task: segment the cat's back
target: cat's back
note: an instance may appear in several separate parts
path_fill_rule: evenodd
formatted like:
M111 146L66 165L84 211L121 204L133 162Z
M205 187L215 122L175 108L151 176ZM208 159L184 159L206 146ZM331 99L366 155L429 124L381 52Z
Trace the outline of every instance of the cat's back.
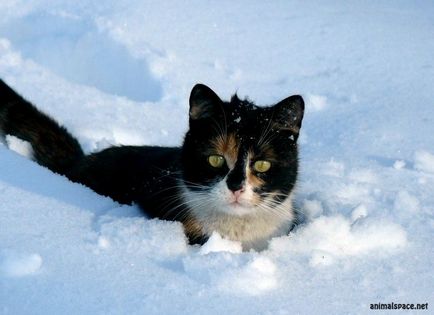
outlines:
M137 201L143 195L151 195L156 191L164 189L175 181L180 171L180 166L181 149L176 147L140 146L121 146L117 147L112 147L85 157L71 172L71 176L74 181L80 182L91 188L101 194L112 197L113 199L122 203L131 203Z
M10 99L12 95L15 94L11 88L2 80L0 78L0 101L3 102L7 100L9 97Z

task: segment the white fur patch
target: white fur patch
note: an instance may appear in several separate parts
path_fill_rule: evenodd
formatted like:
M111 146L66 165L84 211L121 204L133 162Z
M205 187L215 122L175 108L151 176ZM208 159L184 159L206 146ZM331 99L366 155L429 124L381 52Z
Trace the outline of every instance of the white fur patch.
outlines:
M227 176L218 183L218 184L213 187L209 193L210 197L215 205L216 210L231 215L240 216L250 214L256 210L253 207L252 201L254 193L252 188L250 185L246 185L245 190L241 195L239 199L237 204L230 205L234 200L233 194L228 188L226 182Z
M14 136L10 135L6 135L5 139L7 145L9 149L16 152L17 153L30 159L33 159L34 152L31 144L28 142Z
M195 218L200 224L205 234L210 236L214 231L226 238L235 241L241 242L244 250L248 250L252 248L256 250L261 250L267 247L269 240L273 237L284 235L288 233L294 218L294 214L291 195L280 205L278 211L268 211L258 206L246 203L233 207L228 200L228 196L225 189L230 193L225 184L225 178L209 192L192 192L185 187L183 190L183 196L184 200L190 207Z

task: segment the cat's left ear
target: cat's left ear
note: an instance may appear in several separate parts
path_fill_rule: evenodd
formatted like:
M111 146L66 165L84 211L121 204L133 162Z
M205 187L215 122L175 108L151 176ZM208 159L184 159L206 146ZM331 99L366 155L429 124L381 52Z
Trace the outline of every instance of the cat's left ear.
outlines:
M304 103L303 98L299 95L293 95L281 101L273 106L274 112L273 119L277 124L278 128L283 129L287 129L292 131L298 135L301 126L304 113Z
M191 92L189 101L190 105L190 112L189 110L190 121L193 121L211 117L215 115L217 111L222 110L221 105L222 101L214 91L207 86L202 84L196 84L193 88Z

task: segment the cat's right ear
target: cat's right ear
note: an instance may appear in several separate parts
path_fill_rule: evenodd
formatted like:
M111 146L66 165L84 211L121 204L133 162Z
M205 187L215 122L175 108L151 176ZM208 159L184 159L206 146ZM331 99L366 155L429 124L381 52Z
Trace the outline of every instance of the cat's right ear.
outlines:
M296 134L298 134L300 130L304 113L304 102L303 98L299 95L293 95L283 100L278 103L273 107L274 111L274 115L273 119L279 129L284 129L293 131Z
M222 101L217 95L214 91L205 85L201 84L196 84L193 88L191 92L189 101L190 107L189 116L191 121L212 117L216 112L220 108Z

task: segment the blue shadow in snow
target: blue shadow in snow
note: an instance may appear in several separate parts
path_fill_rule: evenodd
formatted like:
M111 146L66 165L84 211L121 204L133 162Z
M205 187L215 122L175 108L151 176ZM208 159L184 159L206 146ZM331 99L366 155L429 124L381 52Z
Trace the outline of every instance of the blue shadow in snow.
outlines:
M135 101L158 101L162 95L161 83L154 78L145 59L134 58L125 47L114 41L104 32L98 31L94 23L84 18L63 16L42 12L12 20L0 27L0 36L8 38L16 49L18 49L25 58L29 58L49 69L55 73L73 82L94 87L106 93L123 96Z

